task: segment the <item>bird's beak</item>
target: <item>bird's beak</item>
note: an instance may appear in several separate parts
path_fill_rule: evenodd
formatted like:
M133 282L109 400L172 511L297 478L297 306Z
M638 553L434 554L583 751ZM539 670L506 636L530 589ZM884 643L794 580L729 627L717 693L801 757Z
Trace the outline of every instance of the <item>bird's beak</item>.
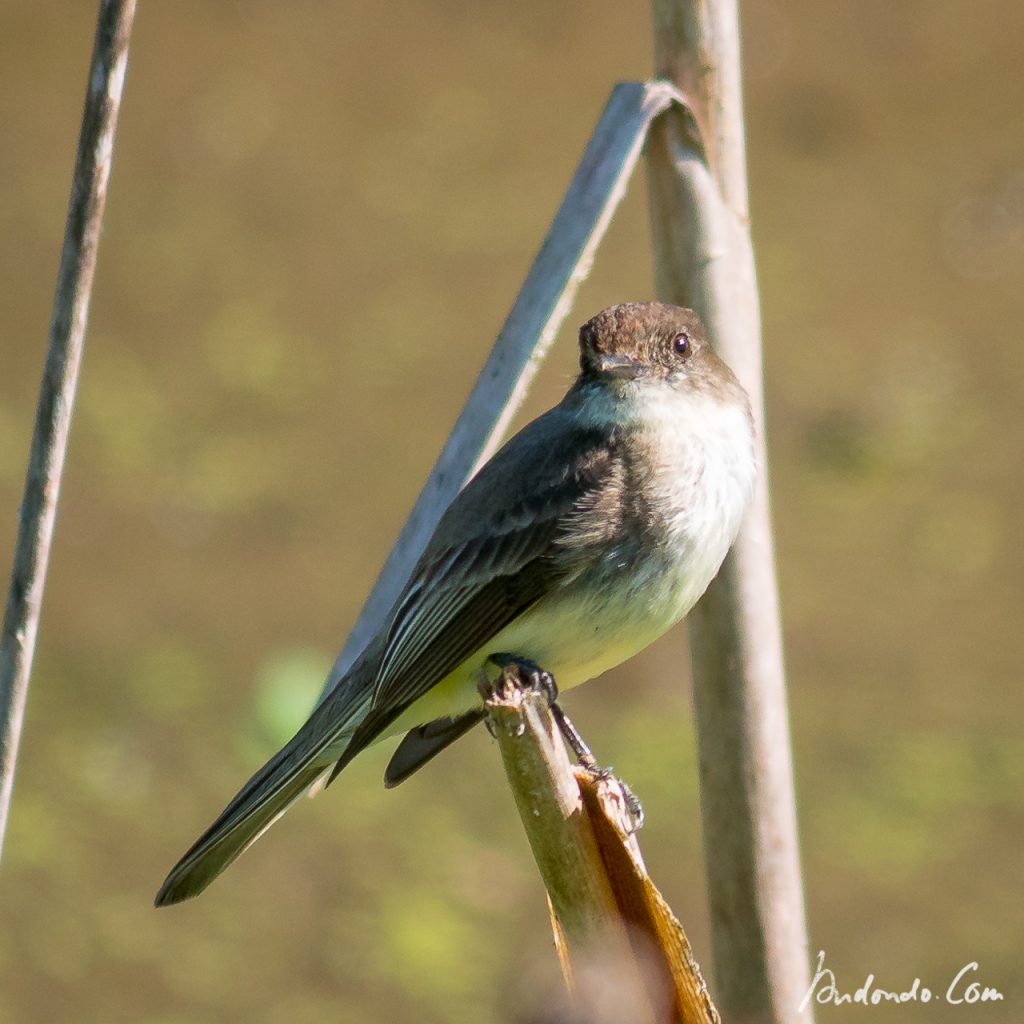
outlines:
M609 378L623 380L633 380L640 374L643 368L641 363L627 356L619 355L600 355L597 360L597 369L601 375Z

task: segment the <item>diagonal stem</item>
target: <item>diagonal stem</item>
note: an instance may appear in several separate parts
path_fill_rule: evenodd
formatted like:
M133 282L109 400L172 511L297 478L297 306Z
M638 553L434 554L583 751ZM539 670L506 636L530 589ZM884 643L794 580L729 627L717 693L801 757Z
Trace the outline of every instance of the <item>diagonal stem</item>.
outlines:
M347 670L381 626L443 512L469 477L496 451L535 374L570 309L578 287L585 277L639 158L650 121L673 102L679 94L665 82L616 84L549 230L489 356L329 676L324 696Z

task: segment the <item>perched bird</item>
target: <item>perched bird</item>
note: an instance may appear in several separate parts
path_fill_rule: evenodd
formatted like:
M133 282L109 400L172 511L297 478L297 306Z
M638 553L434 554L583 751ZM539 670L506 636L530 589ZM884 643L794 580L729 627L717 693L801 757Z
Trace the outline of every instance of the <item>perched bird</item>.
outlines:
M199 893L326 772L332 778L367 746L386 736L408 731L386 770L385 783L394 786L484 717L478 681L487 661L495 655L534 663L553 675L562 691L597 676L647 646L688 613L716 574L736 536L754 484L753 428L748 398L732 372L714 353L698 316L691 310L655 303L628 303L605 309L579 329L580 375L560 403L517 433L479 472L449 505L381 631L289 742L254 775L171 871L156 897L157 906L178 902Z

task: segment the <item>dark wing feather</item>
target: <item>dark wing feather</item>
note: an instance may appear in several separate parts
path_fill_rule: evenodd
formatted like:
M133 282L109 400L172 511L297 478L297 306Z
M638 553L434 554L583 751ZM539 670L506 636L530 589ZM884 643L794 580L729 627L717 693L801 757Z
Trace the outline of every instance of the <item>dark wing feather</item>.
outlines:
M372 704L373 708L407 706L557 584L565 570L553 556L552 544L558 523L557 515L548 516L513 534L467 545L445 576L433 582L414 604L396 618L390 633Z
M409 731L396 749L385 771L384 783L387 788L392 788L404 781L442 750L466 733L484 718L484 710L472 710L458 717L433 720Z
M335 773L413 703L551 589L561 571L555 559L540 555L506 575L491 576L485 583L479 580L457 587L448 597L445 614L441 617L426 615L426 625L418 624L406 642L416 641L425 632L429 632L428 643L416 646L416 656L392 662L389 673L381 675L370 710L354 734Z
M622 467L604 432L572 430L557 408L512 440L464 489L446 513L395 607L369 713L354 734L336 770L340 769L407 708L543 596L578 569L588 554L557 543L566 537L581 509L594 506L594 494Z

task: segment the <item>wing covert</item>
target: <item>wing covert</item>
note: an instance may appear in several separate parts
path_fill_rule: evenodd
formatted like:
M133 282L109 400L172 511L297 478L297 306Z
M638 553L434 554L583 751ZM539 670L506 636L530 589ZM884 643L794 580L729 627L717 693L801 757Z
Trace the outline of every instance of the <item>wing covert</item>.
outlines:
M593 495L621 466L605 434L558 431L547 445L535 435L541 434L552 411L518 435L466 486L447 511L394 609L369 713L353 737L346 761L413 703L548 592L585 565L588 552L562 543L573 531L581 511L593 507ZM536 457L524 461L524 443Z

